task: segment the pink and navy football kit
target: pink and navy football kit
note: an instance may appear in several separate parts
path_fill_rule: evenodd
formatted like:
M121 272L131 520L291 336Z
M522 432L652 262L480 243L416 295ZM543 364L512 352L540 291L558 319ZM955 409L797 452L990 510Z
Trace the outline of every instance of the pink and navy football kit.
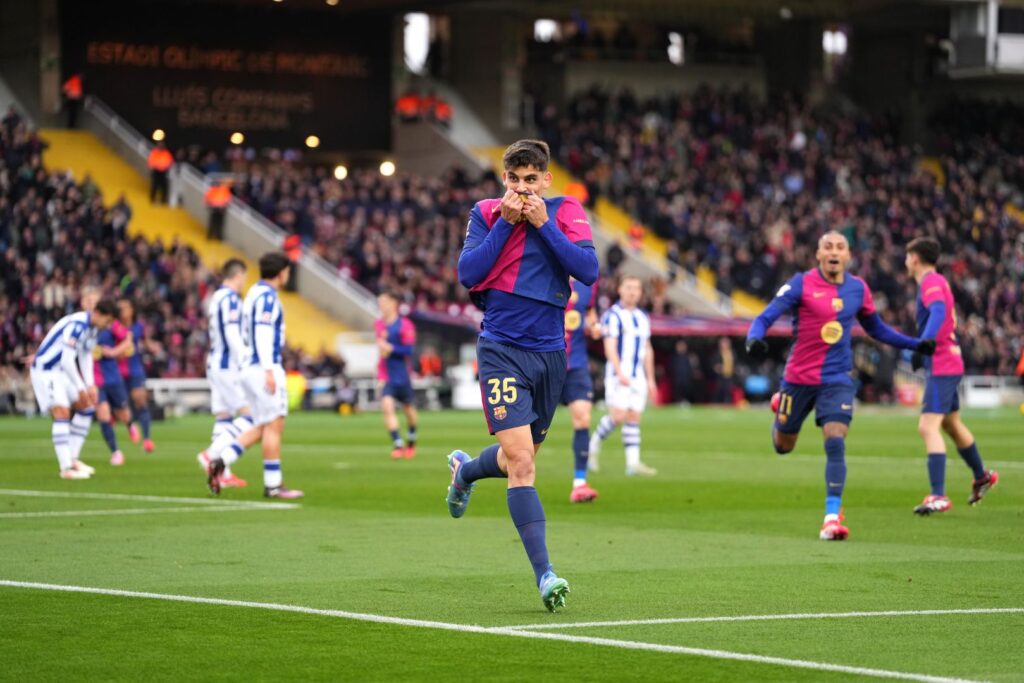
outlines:
M145 386L146 377L141 355L141 343L144 336L144 325L140 322L135 322L128 328L133 336L133 343L131 355L120 360L120 370L125 383L129 391Z
M593 384L589 370L589 359L587 351L587 334L586 321L587 313L594 308L596 301L597 283L586 285L574 280L572 284L572 292L569 305L565 312L566 350L568 359L567 374L560 402L566 405L578 400L593 401Z
M95 360L96 367L94 374L98 391L98 399L100 403L106 402L116 409L126 406L128 401L127 389L120 371L120 359L101 356ZM97 336L97 347L114 348L125 339L129 329L116 319L108 329L100 330Z
M816 411L816 422L819 426L832 421L849 424L852 419L854 389L850 374L852 370L852 327L855 320L875 339L898 348L914 349L919 340L898 333L882 321L876 310L870 290L862 278L846 274L840 284L830 283L817 268L794 276L779 290L775 298L753 322L748 333L748 339L762 339L770 326L783 314L792 312L795 341L786 366L779 410L776 419L778 430L789 433L797 432L813 406Z
M471 211L466 239L458 264L460 284L470 289L472 300L485 313L478 348L479 372L486 420L491 433L529 424L535 444L543 441L561 393L566 373L565 311L571 297L570 276L589 286L597 280L598 263L586 214L578 201L571 197L545 198L549 220L538 229L524 221L513 225L503 219L500 212L501 199L481 200Z
M952 293L947 280L935 271L930 271L922 278L917 299L917 316L918 332L923 339L933 339L937 342L934 356L925 359L924 364L928 374L923 399L922 412L948 414L959 410L958 390L964 370L964 365L960 347L956 335L955 306Z
M381 320L375 321L375 330L377 337L385 339L393 348L389 355L380 359L378 370L378 380L384 382L382 396L391 396L403 403L411 403L414 399L409 368L409 364L416 344L416 331L414 325L408 318L401 316L389 324Z

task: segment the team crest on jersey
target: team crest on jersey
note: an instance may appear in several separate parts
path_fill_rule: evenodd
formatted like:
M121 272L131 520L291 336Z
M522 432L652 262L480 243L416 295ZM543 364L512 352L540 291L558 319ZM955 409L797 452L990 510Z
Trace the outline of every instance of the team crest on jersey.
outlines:
M504 420L507 416L507 410L504 405L500 405L495 407L493 411L494 418L499 421Z
M580 328L582 321L582 317L579 311L573 310L568 310L565 315L565 327L567 331L571 332Z
M831 303L833 310L837 313L842 311L844 306L842 298L832 298Z
M837 321L831 321L822 326L820 333L822 339L826 344L833 345L840 341L843 336L843 329L841 324Z

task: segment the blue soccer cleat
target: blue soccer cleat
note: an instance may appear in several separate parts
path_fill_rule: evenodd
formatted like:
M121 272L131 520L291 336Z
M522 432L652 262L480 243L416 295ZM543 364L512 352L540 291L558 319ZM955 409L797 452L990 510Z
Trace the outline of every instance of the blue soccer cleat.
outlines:
M565 607L566 596L570 591L568 582L564 579L558 577L553 570L549 570L541 577L539 588L542 600L545 606L550 612L554 612L560 607Z
M450 515L454 518L460 518L465 512L474 484L469 484L464 487L457 484L457 473L460 467L471 459L468 454L460 450L455 450L447 456L447 461L452 477L451 483L448 489L446 499Z

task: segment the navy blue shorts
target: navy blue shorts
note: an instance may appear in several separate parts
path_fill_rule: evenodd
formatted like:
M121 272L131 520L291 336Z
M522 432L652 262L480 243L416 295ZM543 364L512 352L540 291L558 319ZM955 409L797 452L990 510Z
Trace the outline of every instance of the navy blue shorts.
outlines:
M128 377L124 378L124 383L129 391L132 391L138 388L144 388L145 386L146 379L145 375L131 374Z
M112 408L119 409L128 406L128 391L123 381L111 382L104 381L104 384L98 388L98 403L107 402Z
M477 352L480 383L485 417L491 434L524 425L530 425L534 444L538 444L544 441L560 398L567 373L565 350L546 352L526 351L481 337L478 342Z
M849 384L835 383L820 385L796 385L783 381L780 392L780 402L775 421L775 429L781 433L794 434L799 432L804 421L813 408L815 412L815 424L820 427L829 422L836 422L849 425L853 418L854 387Z
M573 402L581 400L593 402L593 384L588 368L577 368L568 370L560 401L564 405L568 405Z
M398 384L387 382L384 386L382 392L382 397L391 396L397 402L408 405L415 403L415 395L414 390L411 384Z
M960 407L958 388L962 379L962 375L943 375L935 376L929 375L926 382L922 403L922 413L935 413L945 415L959 411Z

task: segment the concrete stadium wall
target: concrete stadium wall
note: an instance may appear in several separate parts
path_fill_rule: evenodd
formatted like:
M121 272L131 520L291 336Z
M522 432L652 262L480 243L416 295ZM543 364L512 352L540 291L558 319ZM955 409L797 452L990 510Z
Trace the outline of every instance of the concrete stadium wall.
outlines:
M668 63L660 64L602 61L598 62L571 62L565 65L565 84L564 91L567 97L586 90L596 83L613 92L628 87L639 97L647 97L672 92L684 92L692 90L702 84L726 85L735 90L745 86L758 96L764 96L767 86L763 68L756 66L673 65Z

